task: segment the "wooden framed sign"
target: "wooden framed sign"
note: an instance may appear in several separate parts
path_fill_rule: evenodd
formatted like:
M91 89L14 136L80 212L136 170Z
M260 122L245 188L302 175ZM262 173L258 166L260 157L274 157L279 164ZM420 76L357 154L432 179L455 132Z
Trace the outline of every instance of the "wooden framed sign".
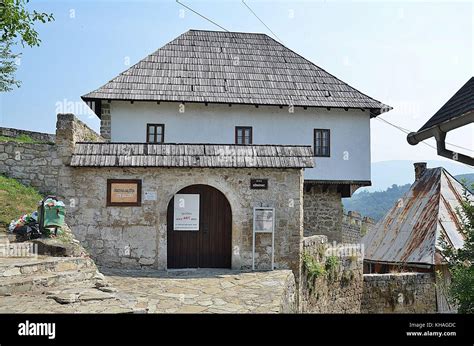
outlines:
M141 179L107 179L107 206L141 206Z

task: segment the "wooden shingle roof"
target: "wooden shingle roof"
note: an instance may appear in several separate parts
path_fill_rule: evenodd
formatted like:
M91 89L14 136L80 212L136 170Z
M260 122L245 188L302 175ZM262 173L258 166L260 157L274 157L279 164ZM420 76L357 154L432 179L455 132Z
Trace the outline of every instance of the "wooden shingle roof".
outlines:
M355 89L299 55L265 34L190 30L151 54L98 89L82 96L84 101L105 100L193 102L206 103L229 103L238 104L321 107L370 109L372 117L392 108Z
M470 112L474 112L474 77L471 77L439 110L417 131L420 132L442 123L448 121L466 114Z
M131 143L95 143L76 143L70 164L74 167L190 167L233 168L310 168L314 166L314 158L311 146L254 145L227 145L205 144L153 144Z

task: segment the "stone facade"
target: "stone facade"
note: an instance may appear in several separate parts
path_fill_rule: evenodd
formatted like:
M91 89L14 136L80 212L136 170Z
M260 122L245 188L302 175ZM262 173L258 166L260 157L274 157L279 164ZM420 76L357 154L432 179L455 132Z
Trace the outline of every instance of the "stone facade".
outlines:
M364 274L364 285L361 308L361 313L433 313L437 311L435 278L432 273L390 273L388 274Z
M316 185L309 188L305 187L304 194L304 236L321 235L326 235L330 243L335 242L342 242L342 220L343 210L341 198L341 193L337 191L337 185Z
M73 168L71 172L70 183L64 182L65 199L75 201L75 206L67 209L68 221L76 236L100 265L127 268L152 267L158 269L167 269L167 212L168 204L176 192L187 186L197 184L205 184L216 188L224 194L230 203L232 211L232 269L250 269L252 261L252 247L253 207L266 206L275 208L275 264L276 268L289 268L298 274L302 229L302 197L300 187L303 179L301 170L281 169L235 169L177 168ZM106 207L106 193L107 179L125 179L142 179L142 191L155 191L158 196L157 201L143 201L141 207ZM269 234L258 234L256 241L256 268L261 269L270 269L271 253L271 239ZM269 190L251 190L249 184L250 178L259 178L263 176L269 179Z
M303 258L311 256L323 271L319 275L312 279L309 278L309 271L305 264L306 260L303 259L300 290L300 312L323 313L360 313L363 279L362 263L363 261L360 250L342 246L335 248L328 247L327 236L310 236L303 239ZM329 256L332 260L336 259L337 264L333 266L329 264Z

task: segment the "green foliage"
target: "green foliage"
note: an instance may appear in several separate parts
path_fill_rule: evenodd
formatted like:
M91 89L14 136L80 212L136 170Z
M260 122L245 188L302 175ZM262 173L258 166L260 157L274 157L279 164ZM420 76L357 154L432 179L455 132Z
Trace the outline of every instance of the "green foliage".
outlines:
M361 215L370 217L377 221L381 220L386 214L409 189L411 185L410 184L400 185L394 185L391 187L384 191L369 192L364 190L355 194L350 198L344 198L343 201L344 210L349 211L358 211ZM468 186L474 183L474 174L464 174L455 176L456 179L461 180L465 179ZM366 233L367 229L361 229L362 233ZM474 191L474 187L469 190Z
M377 221L383 218L388 211L397 201L400 198L409 190L410 184L399 186L395 184L391 187L384 191L377 191L373 192L363 191L355 194L350 198L343 199L344 210L350 210L359 212L361 215L370 217Z
M461 206L457 211L458 216L461 221L461 225L460 232L465 236L464 245L461 249L456 249L448 245L445 239L440 239L440 244L443 249L442 253L448 264L451 276L451 284L448 290L449 295L451 299L458 307L458 312L463 313L474 313L474 269L473 265L474 261L474 203L472 202L470 194L467 188L463 192Z
M34 188L25 186L18 182L17 180L0 175L0 229L6 229L12 220L17 219L24 214L33 212L33 211L37 210L37 204L43 197Z
M328 280L333 281L337 279L338 272L340 264L341 264L340 261L339 257L332 255L333 256L328 256L325 263L325 269L327 274Z
M14 75L16 71L17 67L16 61L19 57L19 54L13 54L11 51L11 42L1 42L0 45L0 92L12 91L13 86L19 87L22 82L15 80Z
M35 144L44 143L50 143L48 142L44 142L36 140L25 134L23 134L16 137L0 136L0 142L7 142L26 143L31 143Z
M1 37L0 52L0 91L11 91L13 86L19 87L20 82L14 79L14 75L16 71L17 65L14 61L21 55L12 53L11 47L17 43L21 43L22 47L28 46L32 47L40 45L41 40L39 39L37 31L33 27L36 22L46 23L54 20L53 14L41 13L34 10L30 12L26 7L30 0L3 0L0 4L0 33Z
M306 252L304 252L302 256L303 258L303 264L307 274L307 277L308 283L312 282L317 278L322 276L326 273L324 268L315 258L315 257Z

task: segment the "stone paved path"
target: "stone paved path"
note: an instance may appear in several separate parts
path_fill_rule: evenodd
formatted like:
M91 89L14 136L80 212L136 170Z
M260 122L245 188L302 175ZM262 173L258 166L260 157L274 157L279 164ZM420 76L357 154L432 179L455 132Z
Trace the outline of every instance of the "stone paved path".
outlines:
M108 295L89 285L71 285L52 288L42 293L34 292L0 297L0 313L143 313L273 313L294 311L294 279L290 270L277 270L269 272L238 272L227 270L172 271L168 272L161 271L101 269L114 291ZM67 304L58 304L58 297L65 301L71 298L75 302ZM78 296L82 298L75 301Z
M294 307L291 301L294 297L294 287L292 274L290 270L277 270L269 272L237 272L229 270L221 270L201 269L193 271L139 271L103 269L102 271L113 286L118 289L117 297L128 307L134 309L144 309L149 313L267 313L290 312Z

